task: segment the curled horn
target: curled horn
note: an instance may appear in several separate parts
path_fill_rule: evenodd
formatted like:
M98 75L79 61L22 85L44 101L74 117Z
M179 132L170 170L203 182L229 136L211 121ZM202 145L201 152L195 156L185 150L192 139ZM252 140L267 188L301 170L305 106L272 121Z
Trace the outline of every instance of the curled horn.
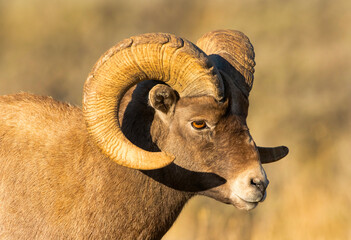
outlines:
M238 31L230 30L218 30L207 33L198 40L197 45L199 47L206 53L223 75L228 77L233 80L237 87L248 97L253 84L255 63L254 59L255 55L253 47L247 36Z
M255 63L254 59L255 55L253 47L247 36L238 31L230 30L218 30L207 33L198 40L197 45L199 47L204 51L215 64L221 73L226 79L231 81L243 92L246 97L248 97L253 85L254 75L254 69ZM288 154L289 150L287 147L283 146L269 148L263 147L257 147L260 157L262 163L268 163L280 160Z
M132 37L120 42L105 53L94 66L84 86L83 101L83 111L88 131L96 143L104 153L117 163L127 167L144 170L161 168L171 163L175 158L166 152L148 152L132 144L124 135L117 119L120 101L128 89L139 82L146 80L159 80L165 82L179 93L180 97L209 95L220 101L223 97L224 92L222 79L215 66L209 60L207 55L190 42L169 34L155 33Z

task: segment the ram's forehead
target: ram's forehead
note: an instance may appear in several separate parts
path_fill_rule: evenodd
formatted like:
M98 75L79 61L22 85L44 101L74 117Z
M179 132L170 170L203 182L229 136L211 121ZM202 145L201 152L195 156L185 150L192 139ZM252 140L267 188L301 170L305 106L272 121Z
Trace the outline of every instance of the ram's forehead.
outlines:
M227 102L221 103L217 101L212 97L206 96L202 96L204 97L198 97L184 98L180 99L176 106L176 114L178 113L187 118L190 117L197 117L202 118L200 117L217 119L225 114L227 110L228 106Z

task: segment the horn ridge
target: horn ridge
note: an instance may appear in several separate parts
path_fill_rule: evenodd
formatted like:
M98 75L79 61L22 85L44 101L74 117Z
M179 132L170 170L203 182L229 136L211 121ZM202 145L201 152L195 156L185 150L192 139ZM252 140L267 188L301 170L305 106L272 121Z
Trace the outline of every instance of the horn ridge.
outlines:
M107 51L96 63L88 77L84 87L83 111L88 131L92 138L103 152L113 160L119 164L127 167L146 170L161 168L171 163L175 158L166 152L148 152L132 144L123 134L118 120L119 103L126 91L131 87L139 82L146 80L159 80L165 82L177 91L181 96L193 96L210 95L219 101L223 98L224 90L222 80L216 68L211 65L207 55L190 42L170 34L156 33L151 33L125 39Z
M204 51L215 64L219 70L228 74L233 81L237 83L236 85L240 85L240 89L248 96L253 84L254 77L255 57L254 48L246 35L239 31L231 30L217 30L205 34L197 41L197 45Z

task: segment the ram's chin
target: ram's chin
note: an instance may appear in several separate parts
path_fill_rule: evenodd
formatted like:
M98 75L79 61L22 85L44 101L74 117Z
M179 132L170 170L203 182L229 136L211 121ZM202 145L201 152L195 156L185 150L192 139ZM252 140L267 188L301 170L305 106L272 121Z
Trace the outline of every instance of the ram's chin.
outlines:
M231 204L235 206L237 208L241 210L246 210L248 211L253 209L257 206L259 202L252 202L246 201L243 199L237 196L233 196L231 199Z
M232 205L241 210L246 210L248 211L254 209L259 203L264 201L266 197L266 192L263 197L259 199L258 198L252 199L246 199L243 197L239 197L236 193L226 194L218 194L218 192L214 193L215 192L207 192L205 193L199 193L202 195L213 198L214 199L223 203Z

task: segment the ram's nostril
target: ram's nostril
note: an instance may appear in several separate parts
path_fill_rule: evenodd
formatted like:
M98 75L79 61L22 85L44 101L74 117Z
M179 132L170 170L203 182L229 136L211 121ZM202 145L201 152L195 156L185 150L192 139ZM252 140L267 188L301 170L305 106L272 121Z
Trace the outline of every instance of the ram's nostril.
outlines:
M250 183L257 188L263 193L265 191L266 187L265 183L258 178L253 178Z

